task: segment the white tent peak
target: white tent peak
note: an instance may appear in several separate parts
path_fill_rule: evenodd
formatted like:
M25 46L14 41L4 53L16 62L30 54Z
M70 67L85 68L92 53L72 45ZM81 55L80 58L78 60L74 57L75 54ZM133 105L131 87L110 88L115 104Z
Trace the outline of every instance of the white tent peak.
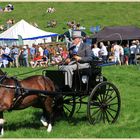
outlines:
M18 35L20 35L21 36L23 40L34 40L42 38L53 37L51 36L55 36L59 35L57 33L47 32L37 28L33 26L24 20L23 19L21 20L11 27L2 33L0 35L0 40L18 40Z

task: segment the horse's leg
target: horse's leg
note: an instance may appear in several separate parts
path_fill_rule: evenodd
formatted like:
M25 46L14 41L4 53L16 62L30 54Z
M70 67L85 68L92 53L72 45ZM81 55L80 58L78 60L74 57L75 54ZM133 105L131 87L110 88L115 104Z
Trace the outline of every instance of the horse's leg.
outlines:
M43 114L45 115L42 115L46 118L48 125L47 131L50 132L52 131L52 116L53 118L52 105L53 99L52 98L48 96L44 102L44 107Z
M46 121L48 127L47 130L49 132L53 131L52 130L52 112L46 111L45 112L46 116Z
M4 125L3 112L0 112L0 136L3 136L4 134Z
M46 115L46 111L47 110L43 109L43 113L40 120L45 127L49 126L48 125Z

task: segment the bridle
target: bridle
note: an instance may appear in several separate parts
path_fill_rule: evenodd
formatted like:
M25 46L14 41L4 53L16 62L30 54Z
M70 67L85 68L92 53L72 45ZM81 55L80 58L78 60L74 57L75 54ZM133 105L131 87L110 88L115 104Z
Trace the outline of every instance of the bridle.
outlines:
M1 76L0 79L0 87L9 88L10 89L14 89L14 95L13 102L9 110L10 111L17 107L20 102L23 98L24 89L21 87L20 82L16 79L18 78L12 77L8 77L6 73L5 75ZM3 83L5 79L12 79L14 81L14 85L7 85L3 84Z
M14 89L17 87L13 85L8 85L2 84L4 80L4 79L9 78L11 78L6 75L6 74L0 77L0 87L2 87Z

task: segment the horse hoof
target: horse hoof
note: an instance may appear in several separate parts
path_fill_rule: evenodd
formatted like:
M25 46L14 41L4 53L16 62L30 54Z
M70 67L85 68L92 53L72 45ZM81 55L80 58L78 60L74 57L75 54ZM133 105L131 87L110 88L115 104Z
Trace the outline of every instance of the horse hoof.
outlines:
M0 136L1 138L4 134L4 130L5 129L1 128Z
M49 134L52 130L52 125L50 123L48 126L47 132L49 132Z
M43 125L43 126L47 127L48 125L48 124L45 118L42 116L40 120Z

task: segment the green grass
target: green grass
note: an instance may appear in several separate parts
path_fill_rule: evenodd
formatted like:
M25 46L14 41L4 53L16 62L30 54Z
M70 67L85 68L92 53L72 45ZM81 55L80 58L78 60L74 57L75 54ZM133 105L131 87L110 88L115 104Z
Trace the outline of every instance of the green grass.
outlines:
M16 22L22 19L24 19L28 22L35 22L40 26L38 27L42 29L48 31L59 33L61 34L65 32L67 29L63 29L63 26L67 28L66 24L68 21L72 21L74 20L81 23L81 25L86 27L86 33L90 34L90 27L99 25L103 28L105 26L129 25L134 25L140 27L140 20L138 15L140 15L140 4L136 2L131 3L107 2L103 3L93 2L63 2L14 2L11 3L15 6L15 10L10 13L0 13L0 24L4 24L9 18L13 18L17 21ZM47 22L51 20L54 19L58 22L58 25L54 28L46 28ZM56 12L52 14L47 14L46 11L48 7L54 7L56 10ZM0 5L2 7L6 6L7 2L2 2Z
M5 113L5 118L7 122L5 126L5 133L4 137L7 138L64 138L139 138L140 136L139 129L140 131L140 117L139 104L140 100L139 96L140 86L140 67L136 66L110 66L108 67L103 67L103 75L111 82L116 85L119 90L121 94L121 112L119 118L116 123L111 125L107 124L102 124L90 125L86 116L86 107L87 106L83 105L79 113L75 113L71 121L70 122L64 119L56 121L53 127L53 131L49 134L39 121L42 110L38 109L30 108L24 110L8 112ZM30 68L5 68L4 71L8 72L9 75L17 75L17 77L21 79L29 76L30 75L35 75L43 73L39 68L34 69ZM18 75L25 73L29 73L25 75ZM51 66L50 69L54 69Z

